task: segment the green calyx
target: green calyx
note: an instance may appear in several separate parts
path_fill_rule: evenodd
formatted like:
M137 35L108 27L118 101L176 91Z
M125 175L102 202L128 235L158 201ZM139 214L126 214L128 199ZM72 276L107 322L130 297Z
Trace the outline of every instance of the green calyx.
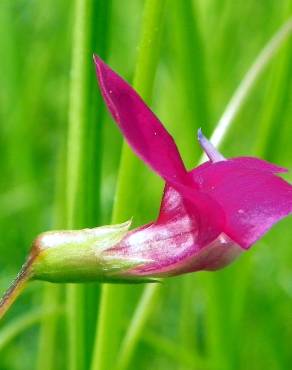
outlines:
M131 260L122 258L116 259L108 259L103 256L103 252L114 246L120 242L128 232L131 222L129 221L122 224L99 227L91 229L76 230L52 231L43 233L35 240L32 251L35 253L35 258L31 268L32 274L32 279L39 280L43 280L56 283L72 283L96 281L105 282L140 282L140 278L131 277L127 277L126 271L144 262L144 261Z
M115 247L126 235L132 222L129 221L122 224L99 227L91 229L75 230L51 231L40 234L34 242L26 263L22 266L21 270L11 285L0 300L0 321L1 319L30 280L42 280L57 283L85 283L94 281L108 283L144 283L159 282L159 280L149 277L135 275L133 269L148 262L147 260L127 257L117 254L107 254L103 252Z

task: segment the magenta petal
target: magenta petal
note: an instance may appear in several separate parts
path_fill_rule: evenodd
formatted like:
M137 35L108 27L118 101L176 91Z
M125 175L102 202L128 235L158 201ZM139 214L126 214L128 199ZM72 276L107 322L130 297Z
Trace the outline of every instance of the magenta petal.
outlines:
M196 214L190 215L186 209L182 197L179 192L166 185L164 193L160 215L157 221L152 223L130 231L122 241L115 247L107 251L108 255L126 258L130 257L147 261L140 267L131 272L141 274L155 274L170 268L170 266L175 265L190 253L193 253L200 248L196 243L198 235L198 227Z
M283 173L287 172L287 169L274 164L258 158L252 157L237 157L235 158L230 158L229 161L233 161L232 162L248 168L253 169L265 171L275 173Z
M223 267L227 265L237 257L243 250L222 233L214 239L212 234L207 244L202 245L199 241L200 235L199 222L199 215L196 213L190 213L185 204L185 201L180 194L170 186L166 186L165 189L159 219L155 222L144 226L131 231L127 235L118 245L105 252L105 258L119 259L131 259L144 261L141 265L127 271L126 275L151 276L171 276L192 271L207 270L215 270ZM207 234L206 229L203 233Z
M209 271L213 271L224 268L226 266L227 266L237 258L244 250L231 239L222 232L213 242L210 243L193 255L192 255L185 259L183 265L176 273L183 273L199 271L204 270ZM172 270L172 274L174 273Z
M236 157L234 158L230 158L229 157L228 162L236 164L247 168L273 173L285 173L288 171L287 169L266 161L255 157ZM200 165L191 171L196 173L196 176L198 176L207 168L213 165L211 161L208 161Z
M173 187L167 184L164 193L157 223L161 224L167 222L171 219L176 219L183 218L186 214L189 220L196 224L197 231L196 240L196 245L201 246L207 244L216 239L225 227L225 216L223 211L219 204L216 201L206 194L190 188L191 187L179 186Z
M282 179L272 174L272 172L279 169L263 161L251 159L234 159L223 162L219 162L193 170L192 173L194 180L199 184L201 191L207 194L219 203L224 210L226 218L225 233L238 244L244 248L248 248L257 240L275 223L285 216L292 212L292 186Z
M170 181L175 180L180 181L184 181L186 176L186 170L183 163L174 140L165 129L158 119L147 106L133 88L112 70L98 57L94 55L94 59L98 79L101 91L110 112L130 145L139 157L149 165L164 179Z
M108 108L130 146L134 149L138 156L148 164L163 178L181 193L181 195L189 201L188 207L200 215L200 241L204 243L205 239L209 240L211 234L215 237L220 233L224 223L224 215L220 206L207 195L202 193L197 190L197 186L192 180L185 168L173 138L169 134L157 118L142 100L132 87L113 71L99 58L95 55L94 59L96 66L97 75L102 94L107 104Z

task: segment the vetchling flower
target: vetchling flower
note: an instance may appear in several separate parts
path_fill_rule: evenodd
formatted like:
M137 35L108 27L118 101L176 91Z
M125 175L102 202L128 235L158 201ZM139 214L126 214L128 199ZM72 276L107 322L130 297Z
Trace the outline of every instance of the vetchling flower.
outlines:
M122 240L114 246L104 251L103 256L106 260L137 259L145 262L122 273L127 276L161 277L201 270L215 270L226 266L242 252L250 247L279 220L292 212L292 186L275 174L287 171L285 169L257 158L243 157L225 159L199 131L198 136L199 143L209 158L208 162L188 172L185 167L174 141L157 118L132 88L98 57L94 57L99 85L104 99L110 112L128 143L140 158L165 180L166 184L159 214L157 221L128 232Z
M156 278L203 270L217 270L229 264L241 253L249 248L278 221L292 212L292 186L275 174L287 171L285 169L260 159L249 157L241 157L225 159L199 131L197 139L210 160L191 171L186 170L175 143L173 139L160 122L134 90L99 58L94 57L99 85L104 99L110 112L128 143L140 158L152 168L166 183L157 220L148 224L129 231L130 223L79 230L49 231L38 236L34 242L29 257L16 279L0 301L0 319L29 280L44 280L54 282L152 282Z

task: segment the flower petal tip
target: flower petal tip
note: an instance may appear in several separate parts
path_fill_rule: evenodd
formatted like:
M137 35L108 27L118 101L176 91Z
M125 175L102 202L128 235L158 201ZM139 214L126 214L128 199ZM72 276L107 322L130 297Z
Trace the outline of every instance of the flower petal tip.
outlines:
M94 54L93 55L93 60L96 68L96 72L100 85L101 83L101 88L103 94L105 92L104 81L105 74L107 67L105 63L98 55Z
M167 181L171 181L176 178L182 182L186 180L187 172L183 163L177 147L173 139L155 115L134 89L121 77L115 72L101 59L96 55L93 56L96 68L96 72L100 90L109 111L130 146L142 160L148 164L155 172Z
M93 59L95 64L100 64L104 63L98 55L93 53Z
M93 55L93 60L96 67L97 68L97 72L99 72L98 68L99 68L102 63L102 61L98 55L94 54Z

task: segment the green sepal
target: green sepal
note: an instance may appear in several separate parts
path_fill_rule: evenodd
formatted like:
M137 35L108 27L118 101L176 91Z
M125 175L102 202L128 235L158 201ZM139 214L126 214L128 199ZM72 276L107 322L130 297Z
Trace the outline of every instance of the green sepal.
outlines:
M96 281L113 283L114 282L150 282L151 278L137 277L131 277L127 275L127 271L143 264L148 261L142 260L117 259L103 256L103 252L118 244L128 232L131 222L129 221L122 224L99 227L93 229L52 231L41 234L34 243L33 251L36 255L32 268L32 278L38 280L43 280L58 283L72 283Z
M157 283L161 280L152 277L135 274L135 268L151 262L145 259L140 259L114 255L110 253L105 253L117 245L125 237L128 232L131 222L129 221L122 224L99 227L91 229L75 230L52 231L46 232L38 236L34 243L27 261L14 281L0 300L0 319L1 319L29 280L42 280L57 283L85 283L90 282L135 284L144 283Z

